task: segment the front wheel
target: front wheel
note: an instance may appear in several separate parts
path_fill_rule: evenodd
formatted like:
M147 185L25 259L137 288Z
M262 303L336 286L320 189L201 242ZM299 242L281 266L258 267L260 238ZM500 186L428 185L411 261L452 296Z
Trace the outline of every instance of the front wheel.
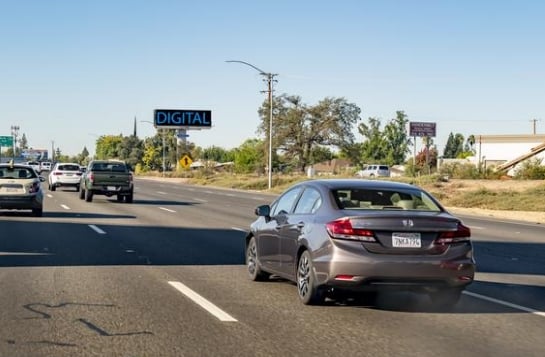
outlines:
M300 299L306 305L322 304L325 299L325 292L323 288L317 286L312 262L310 254L308 251L304 251L301 255L299 259L297 273L297 287Z
M42 217L43 215L43 208L35 208L37 209L32 209L32 212L33 216L38 217Z
M262 271L259 265L258 261L256 240L255 237L252 237L249 242L246 249L246 264L249 278L253 281L261 281L265 280L269 278L270 274Z

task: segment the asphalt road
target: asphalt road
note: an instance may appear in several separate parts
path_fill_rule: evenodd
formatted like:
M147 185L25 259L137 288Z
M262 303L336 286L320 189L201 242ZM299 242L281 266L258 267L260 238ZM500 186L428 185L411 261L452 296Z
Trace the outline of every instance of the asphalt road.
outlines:
M83 202L71 188L47 193L43 218L36 218L27 213L0 212L0 356L357 356L545 356L545 228L539 225L468 217L461 217L472 229L478 266L477 281L471 285L456 308L448 312L430 310L428 297L406 293L381 294L375 306L331 303L321 306L304 306L298 300L295 285L281 280L259 283L249 281L245 274L243 241L256 205L272 201L271 195L168 183L138 179L133 204L117 203L114 198L95 196L92 203Z

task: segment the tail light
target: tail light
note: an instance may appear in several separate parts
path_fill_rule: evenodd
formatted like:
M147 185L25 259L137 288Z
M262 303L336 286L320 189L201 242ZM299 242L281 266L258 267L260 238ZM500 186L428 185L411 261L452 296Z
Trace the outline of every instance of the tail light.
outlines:
M52 174L55 175L62 175L62 172L58 171L56 171Z
M367 242L376 242L373 231L365 229L358 228L354 228L350 219L348 218L341 218L326 224L326 228L329 234L333 238L338 239L353 240Z
M461 223L458 223L457 231L451 231L441 232L438 238L435 240L436 244L449 244L470 241L471 232L470 228L466 226Z
M93 173L89 173L87 176L88 179L91 183L94 182L94 175Z
M133 181L133 177L132 173L129 172L129 182L132 183Z
M76 174L77 176L81 176L82 174L82 172L77 172Z
M39 191L40 189L40 183L36 182L29 186L28 192L31 193L35 193Z

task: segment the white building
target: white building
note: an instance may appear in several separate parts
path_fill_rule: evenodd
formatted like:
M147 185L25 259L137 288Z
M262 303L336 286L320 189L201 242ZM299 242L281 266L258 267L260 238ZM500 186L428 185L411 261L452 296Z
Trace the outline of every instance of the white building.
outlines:
M506 170L515 167L517 163L533 157L541 158L545 165L545 135L541 134L531 134L529 135L475 135L475 147L476 155L474 158L474 164L478 166L487 167L492 165L501 168L503 163Z

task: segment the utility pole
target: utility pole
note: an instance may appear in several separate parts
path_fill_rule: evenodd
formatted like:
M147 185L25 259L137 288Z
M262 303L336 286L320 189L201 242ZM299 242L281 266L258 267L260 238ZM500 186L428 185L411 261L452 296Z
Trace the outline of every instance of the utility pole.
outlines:
M273 87L274 77L278 75L270 72L265 72L257 67L249 63L243 61L235 60L228 60L227 63L240 63L248 66L254 69L259 72L259 74L265 77L268 84L268 90L263 92L268 92L269 110L269 128L268 139L269 143L268 164L268 189L270 190L272 186L272 152L273 124Z
M536 135L536 125L537 121L541 120L539 119L533 119L529 121L533 123L533 135Z

